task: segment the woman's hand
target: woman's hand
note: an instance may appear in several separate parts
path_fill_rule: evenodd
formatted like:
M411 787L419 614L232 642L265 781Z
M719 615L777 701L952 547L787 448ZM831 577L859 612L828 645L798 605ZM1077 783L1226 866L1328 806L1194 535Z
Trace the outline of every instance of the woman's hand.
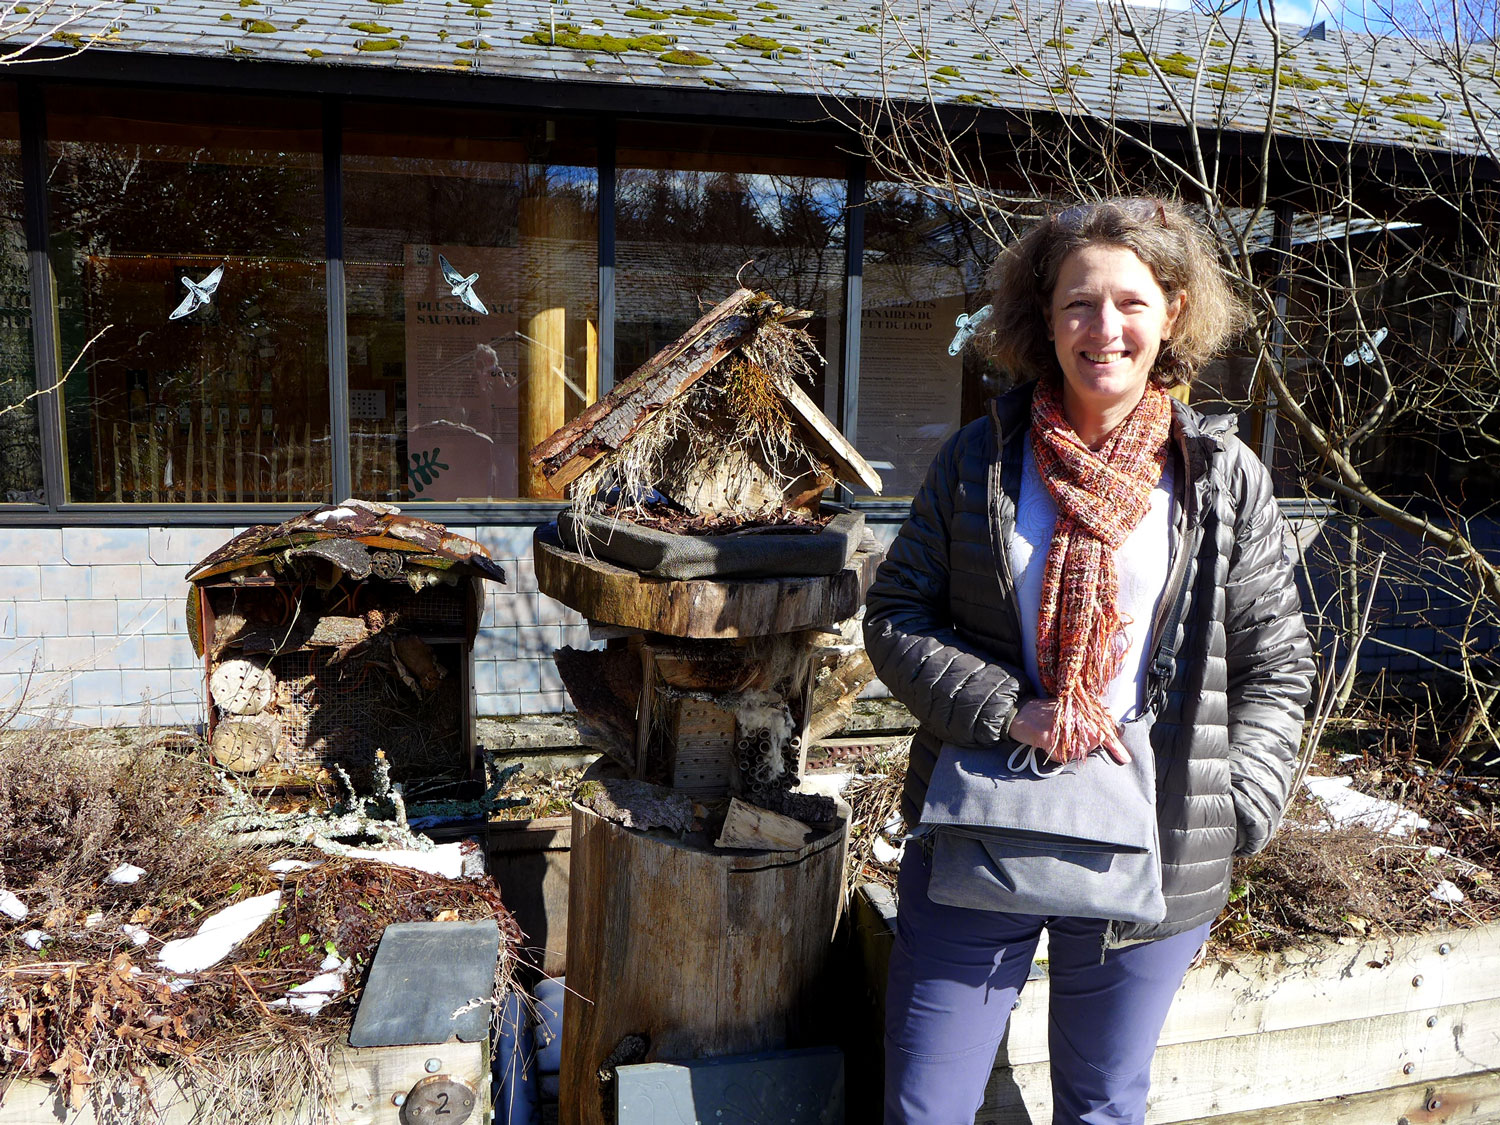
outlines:
M1132 759L1119 737L1118 730L1112 722L1104 729L1093 732L1087 745L1068 748L1056 746L1055 724L1057 702L1053 699L1034 698L1022 706L1010 720L1009 735L1018 742L1044 749L1052 760L1060 762L1081 758L1101 745L1119 764L1128 764Z

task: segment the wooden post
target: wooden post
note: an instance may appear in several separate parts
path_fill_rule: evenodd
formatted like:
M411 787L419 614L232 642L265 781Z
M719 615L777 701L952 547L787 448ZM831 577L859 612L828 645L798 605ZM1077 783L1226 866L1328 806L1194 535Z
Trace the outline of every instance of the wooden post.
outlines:
M574 805L567 939L569 1003L563 1034L560 1115L561 1125L602 1125L605 1119L599 1072L602 1065L626 1035L644 1035L651 1041L646 1061L678 1060L779 1048L794 1041L808 1013L801 1010L823 970L840 913L847 822L793 852L718 851L699 833L682 840L666 839L625 828Z
M544 195L526 197L520 200L519 235L527 266L523 273L532 287L521 310L523 367L518 406L518 486L522 496L541 498L561 498L562 493L551 487L530 462L529 450L566 422L566 296L559 272L550 259L559 252L560 202Z

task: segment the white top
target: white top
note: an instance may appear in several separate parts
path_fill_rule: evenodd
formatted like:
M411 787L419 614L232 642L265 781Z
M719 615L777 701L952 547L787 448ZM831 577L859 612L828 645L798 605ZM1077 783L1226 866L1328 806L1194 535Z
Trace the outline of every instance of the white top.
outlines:
M1166 584L1169 569L1170 537L1174 509L1172 468L1169 460L1151 497L1150 509L1114 555L1119 579L1118 609L1126 623L1127 653L1120 671L1109 685L1104 698L1105 707L1119 723L1137 717L1144 704L1151 624ZM1036 655L1038 622L1045 567L1058 515L1055 501L1039 475L1029 434L1025 440L1024 465L1015 532L1009 547L1009 561L1016 584L1026 670L1035 692L1042 695Z

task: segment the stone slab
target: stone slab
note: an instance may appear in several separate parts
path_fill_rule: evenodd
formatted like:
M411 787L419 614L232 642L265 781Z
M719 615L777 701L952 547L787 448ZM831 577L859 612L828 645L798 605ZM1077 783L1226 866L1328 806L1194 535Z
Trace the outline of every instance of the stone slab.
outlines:
M834 1048L812 1048L679 1062L660 1062L623 1066L618 1069L617 1125L697 1125L701 1122L737 1121L782 1125L840 1125L844 1120L844 1069L842 1052Z
M397 923L386 927L372 964L349 1039L351 1047L377 1047L443 1043L455 1036L462 1042L476 1042L488 1036L491 1008L484 1003L454 1017L455 1011L492 994L500 931L493 920L462 922Z

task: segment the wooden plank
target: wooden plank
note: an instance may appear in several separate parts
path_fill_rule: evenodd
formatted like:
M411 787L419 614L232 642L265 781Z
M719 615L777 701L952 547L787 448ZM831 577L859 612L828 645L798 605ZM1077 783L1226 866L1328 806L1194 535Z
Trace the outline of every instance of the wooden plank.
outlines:
M460 1080L476 1093L476 1106L486 1107L490 1099L490 1062L487 1042L358 1049L340 1046L332 1056L333 1090L322 1108L341 1125L388 1125L397 1118L392 1099L398 1094L405 1094L429 1075L425 1066L428 1059L439 1059L439 1072ZM72 1111L60 1103L51 1084L22 1079L6 1087L0 1110L0 1125L39 1125L42 1121L59 1125L101 1125L90 1107ZM201 1121L200 1109L177 1082L159 1070L148 1070L145 1076L161 1114L160 1125L191 1125ZM286 1107L264 1125L286 1125L318 1119L309 1106ZM477 1109L470 1122L488 1120Z
M806 393L792 379L782 378L777 380L777 386L792 409L813 437L813 447L831 458L839 470L839 479L846 481L857 480L873 493L878 495L882 490L882 481L876 471L821 411Z
M1353 1096L1322 1099L1278 1107L1275 1112L1275 1125L1387 1125L1404 1120L1411 1125L1445 1122L1500 1122L1500 1071L1487 1071L1480 1074L1406 1085ZM1203 1118L1212 1125L1264 1125L1268 1115L1262 1110Z
M1191 971L1176 999L1161 1036L1162 1045L1307 1027L1340 1019L1385 1016L1483 1000L1500 999L1500 927L1481 928L1368 940L1353 944L1324 943L1305 949L1211 961ZM1029 985L1022 1004L1015 1014L1008 1040L1008 1058L1013 1065L1047 1059L1044 983Z
M853 615L859 609L882 552L860 549L842 571L832 576L735 580L698 579L685 581L646 578L635 572L567 550L559 541L555 525L544 525L535 531L533 557L539 590L595 620L646 631L691 638L727 638L759 636L828 627Z
M1198 1121L1224 1114L1260 1112L1264 1119L1280 1119L1280 1107L1334 1097L1363 1094L1414 1081L1433 1083L1455 1076L1472 1075L1500 1068L1500 1001L1488 1001L1372 1018L1361 1018L1356 1009L1342 1008L1327 1013L1344 1017L1337 1022L1265 1033L1159 1046L1152 1066L1152 1088L1146 1119L1148 1125ZM1022 1122L1051 1120L1050 1070L1044 1061L1014 1066L996 1066L975 1125L1017 1125ZM1428 1019L1435 1014L1438 1023L1429 1028Z

